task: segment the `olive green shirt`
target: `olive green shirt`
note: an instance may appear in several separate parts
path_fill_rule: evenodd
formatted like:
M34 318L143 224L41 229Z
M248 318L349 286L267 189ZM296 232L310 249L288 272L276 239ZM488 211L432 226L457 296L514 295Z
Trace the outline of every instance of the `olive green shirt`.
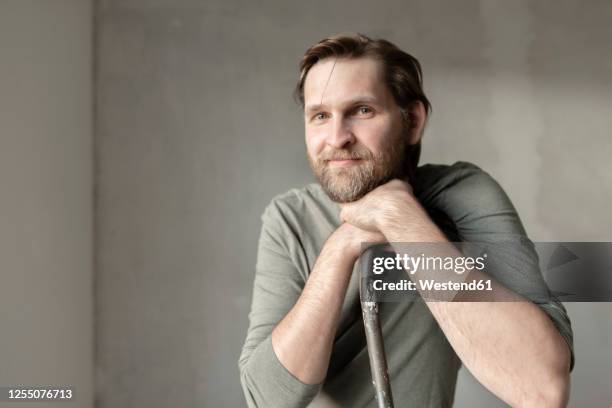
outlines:
M311 385L303 383L291 374L279 361L272 348L271 332L296 303L327 237L341 224L338 205L330 200L318 184L311 184L301 189L294 189L273 199L264 212L256 265L249 328L239 361L241 383L248 407L377 407L371 376L359 298L359 277L357 263L353 272L342 308L327 376L322 384ZM394 402L397 407L452 407L460 361L424 302L408 301L380 304L379 311ZM414 195L452 241L475 241L482 242L519 241L528 239L518 215L508 197L492 177L474 165L466 162L458 162L452 165L425 165L417 168ZM571 325L562 303L552 300L538 305L551 319L572 350L573 367L573 339ZM532 260L537 263L537 254L533 251L516 255L517 262Z

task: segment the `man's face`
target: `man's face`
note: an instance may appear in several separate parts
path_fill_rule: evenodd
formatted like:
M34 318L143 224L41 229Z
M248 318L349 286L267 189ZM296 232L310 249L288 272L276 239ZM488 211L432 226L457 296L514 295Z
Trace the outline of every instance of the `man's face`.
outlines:
M408 139L402 113L384 82L382 66L380 62L372 58L343 59L329 58L318 62L310 69L304 84L304 100L305 136L308 158L317 179L331 199L340 203L355 201L378 186L394 178L403 177L406 166Z

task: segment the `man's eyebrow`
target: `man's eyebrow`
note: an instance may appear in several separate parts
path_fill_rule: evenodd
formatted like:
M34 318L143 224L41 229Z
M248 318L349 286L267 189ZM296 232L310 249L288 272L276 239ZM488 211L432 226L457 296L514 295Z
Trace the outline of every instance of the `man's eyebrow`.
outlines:
M346 101L341 104L348 106L353 106L362 103L378 103L378 99L372 96L363 95L365 96L359 96ZM324 104L313 104L305 106L305 112L310 112L317 111L326 107Z
M305 107L305 111L308 112L316 111L323 107L323 105L319 104L315 104L313 105L308 105Z

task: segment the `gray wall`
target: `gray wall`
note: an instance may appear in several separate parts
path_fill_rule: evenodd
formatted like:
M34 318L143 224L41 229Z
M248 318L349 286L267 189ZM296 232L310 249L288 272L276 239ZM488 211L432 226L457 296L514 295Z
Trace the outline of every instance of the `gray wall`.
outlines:
M0 386L71 385L75 387L75 407L93 407L93 186L92 75L92 2L80 0L0 0L0 314ZM40 403L0 403L0 406L39 407ZM61 407L66 403L45 403L44 407Z
M236 364L247 326L260 214L273 195L312 180L306 161L300 112L291 99L298 59L309 44L329 34L352 30L388 38L417 56L424 64L426 89L435 107L424 141L423 162L473 161L494 175L511 195L533 240L610 240L611 154L612 55L610 51L612 3L604 1L448 1L434 0L386 2L383 7L373 2L196 1L192 0L107 0L98 2L97 159L97 371L99 407L151 406L236 407L243 405ZM572 407L612 406L612 321L610 304L569 304L568 308L575 327L577 364L573 373ZM457 397L457 407L504 406L462 370Z

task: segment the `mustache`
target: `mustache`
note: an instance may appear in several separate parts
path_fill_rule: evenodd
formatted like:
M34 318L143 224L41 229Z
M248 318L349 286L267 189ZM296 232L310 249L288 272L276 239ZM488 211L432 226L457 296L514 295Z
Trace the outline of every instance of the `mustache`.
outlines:
M319 161L342 160L370 159L372 159L372 154L367 150L357 150L337 149L333 149L322 152L319 157Z

